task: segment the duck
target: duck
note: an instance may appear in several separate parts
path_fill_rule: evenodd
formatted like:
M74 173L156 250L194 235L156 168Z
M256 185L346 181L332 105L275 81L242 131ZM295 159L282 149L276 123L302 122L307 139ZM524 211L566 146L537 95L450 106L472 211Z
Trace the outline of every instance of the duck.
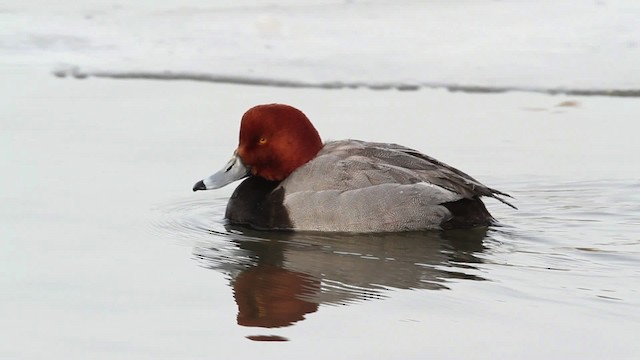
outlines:
M369 142L351 139L323 142L317 130L301 110L287 104L265 104L255 106L246 111L241 119L238 145L231 158L221 170L197 182L193 187L193 191L218 189L243 178L228 200L225 216L229 224L245 226L260 230L277 230L360 233L372 233L464 229L490 226L496 222L480 198L493 198L515 209L504 197L511 198L508 194L484 185L466 173L411 148L391 143Z

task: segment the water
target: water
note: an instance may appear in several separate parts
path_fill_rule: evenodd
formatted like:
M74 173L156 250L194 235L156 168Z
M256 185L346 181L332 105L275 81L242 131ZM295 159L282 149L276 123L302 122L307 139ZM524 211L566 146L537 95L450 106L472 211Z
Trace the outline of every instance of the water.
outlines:
M265 328L290 326L302 321L310 314L323 311L323 305L346 305L357 306L357 302L403 297L397 290L410 289L423 291L423 302L434 301L428 290L452 291L450 297L471 307L496 300L498 315L502 305L531 307L537 315L567 307L559 317L574 316L568 324L558 323L554 326L617 325L616 336L631 335L639 320L637 287L633 286L638 278L638 239L634 235L640 222L639 180L606 182L598 181L546 184L510 184L522 207L519 211L506 216L502 224L484 230L393 234L338 234L261 232L239 227L231 227L218 220L224 211L225 199L176 202L158 209L165 217L157 225L175 236L186 236L194 242L194 257L201 266L223 273L231 280L234 298L238 306L237 323L242 326ZM468 299L459 299L456 293L474 281L493 289L464 294ZM562 342L570 343L590 333L584 328L571 338L563 338ZM533 313L525 313L520 322L536 320ZM608 342L606 336L599 338L599 347ZM422 308L419 312L423 317L431 312ZM581 315L571 314L577 306ZM264 334L257 339L274 339ZM381 315L381 323L391 320ZM552 326L553 322L537 325ZM277 336L280 341L289 338Z
M638 5L636 1L496 2L279 1L206 2L165 0L147 4L117 4L109 0L59 2L37 1L0 4L0 334L0 359L49 359L356 358L527 358L639 359L637 335L640 331L640 154L637 98L566 96L578 93L632 95L638 92ZM418 149L514 196L518 211L488 199L487 206L500 223L481 230L374 235L260 232L226 225L222 215L233 188L191 193L191 184L223 166L235 148L240 116L248 107L267 102L286 102L305 110L325 140L349 138L398 143ZM55 78L69 69L95 75L147 74L150 78L183 77L260 85L286 85L294 88L171 81ZM487 94L448 92L442 89L495 91L516 88L542 93L507 92Z
M458 358L472 356L478 358L637 358L640 348L636 339L640 326L640 238L640 175L637 115L640 111L638 100L606 97L572 97L522 93L466 94L434 90L408 91L289 89L182 82L54 78L47 67L1 67L1 224L0 331L0 359L156 358L366 358ZM236 145L240 114L251 105L272 101L289 102L306 111L325 139L353 138L401 143L424 151L515 197L516 211L489 199L486 203L500 224L481 231L371 235L266 233L226 226L222 215L233 186L216 191L191 193L191 184L224 164Z

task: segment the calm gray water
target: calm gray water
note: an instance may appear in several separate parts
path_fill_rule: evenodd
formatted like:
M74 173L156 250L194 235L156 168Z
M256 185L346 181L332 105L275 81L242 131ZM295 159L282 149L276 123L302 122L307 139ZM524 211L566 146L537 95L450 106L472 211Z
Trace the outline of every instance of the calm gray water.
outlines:
M638 100L601 97L567 97L517 93L495 94L463 94L432 90L412 92L356 90L279 89L184 82L58 79L41 70L16 66L2 68L0 90L1 202L0 359L95 359L325 358L602 358L631 359L640 356L637 334L640 330L640 172L637 116L640 108ZM487 204L501 224L483 230L375 235L268 233L226 226L222 215L233 186L218 191L191 193L191 184L223 165L235 147L240 115L251 105L274 101L291 103L306 111L325 139L353 138L401 143L428 153L515 197L518 212L488 199Z

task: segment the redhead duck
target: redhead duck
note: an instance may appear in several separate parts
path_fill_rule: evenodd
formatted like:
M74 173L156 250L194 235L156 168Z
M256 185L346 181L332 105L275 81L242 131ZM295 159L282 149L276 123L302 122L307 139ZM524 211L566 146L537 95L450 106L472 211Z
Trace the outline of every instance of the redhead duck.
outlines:
M390 232L466 228L491 225L493 219L480 198L484 196L494 198L514 208L510 203L500 197L509 195L484 185L465 173L415 150L400 145L349 140L331 141L323 144L317 131L304 113L293 107L282 104L268 104L252 107L242 116L238 146L230 161L218 172L196 183L192 191L217 189L237 180L246 178L235 190L228 203L225 217L233 224L247 225L259 229L311 231L362 232Z

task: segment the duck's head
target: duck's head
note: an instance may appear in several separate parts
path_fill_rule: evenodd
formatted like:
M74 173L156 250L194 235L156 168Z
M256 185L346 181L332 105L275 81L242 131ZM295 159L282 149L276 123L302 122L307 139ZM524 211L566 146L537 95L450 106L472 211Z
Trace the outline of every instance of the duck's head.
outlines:
M305 114L292 106L281 104L268 104L255 106L247 111L242 118L239 137L239 144L230 161L221 170L207 178L200 181L194 185L193 191L214 189L219 188L250 175L259 176L272 181L279 181L285 179L297 168L314 158L323 145L320 136Z

